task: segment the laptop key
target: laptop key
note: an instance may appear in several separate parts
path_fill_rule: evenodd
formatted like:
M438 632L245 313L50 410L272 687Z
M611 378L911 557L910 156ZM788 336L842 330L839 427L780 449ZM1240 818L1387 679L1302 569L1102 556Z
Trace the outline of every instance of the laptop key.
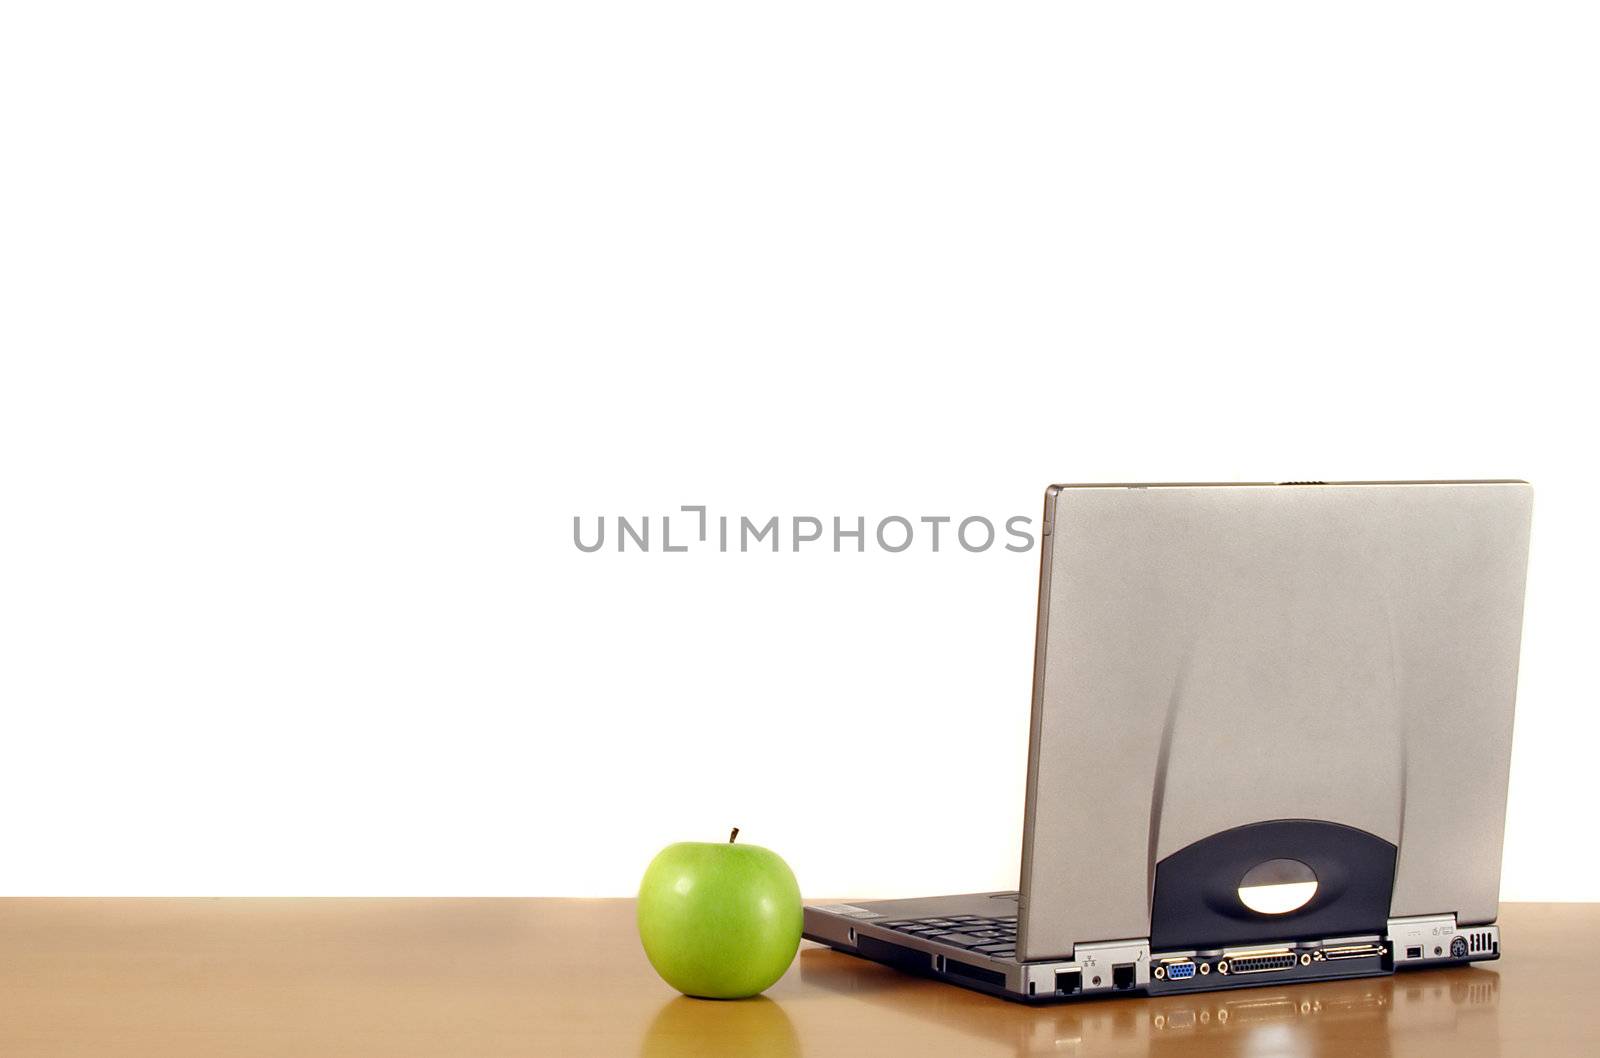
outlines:
M1014 945L1009 942L1004 942L977 946L971 949L984 954L1009 956L1014 954Z

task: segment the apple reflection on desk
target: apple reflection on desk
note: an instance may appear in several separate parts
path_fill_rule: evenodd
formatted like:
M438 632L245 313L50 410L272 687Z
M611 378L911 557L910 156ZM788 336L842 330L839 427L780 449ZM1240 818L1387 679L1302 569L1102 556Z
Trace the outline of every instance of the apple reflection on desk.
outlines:
M1029 1007L909 975L820 947L801 952L802 983L852 998L895 1016L938 1022L969 1040L987 1040L998 1052L1019 1055L1142 1055L1196 1053L1247 1056L1284 1055L1393 1055L1414 1032L1437 1044L1470 1035L1480 1053L1486 1041L1497 1041L1498 974L1474 968L1148 998L1120 997Z
M799 1038L793 1025L781 1005L765 996L726 1001L697 999L679 995L665 1003L649 1026L641 1052L642 1058L797 1058L801 1053Z

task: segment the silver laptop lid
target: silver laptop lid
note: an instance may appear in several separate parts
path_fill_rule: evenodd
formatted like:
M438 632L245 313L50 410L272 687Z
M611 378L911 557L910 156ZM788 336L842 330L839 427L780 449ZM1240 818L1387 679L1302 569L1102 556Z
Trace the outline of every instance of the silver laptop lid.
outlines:
M1493 922L1496 913L1531 503L1525 481L1321 484L1057 486L1047 492L1019 919L1019 958L1070 958L1076 944L1151 937L1179 944L1197 927L1171 921L1180 903L1251 928L1251 912L1222 905L1242 864L1325 828L1368 864L1393 917L1455 913L1462 924ZM1328 861L1323 896L1360 888L1344 865ZM1261 926L1291 936L1296 912ZM1159 874L1166 910L1155 912Z

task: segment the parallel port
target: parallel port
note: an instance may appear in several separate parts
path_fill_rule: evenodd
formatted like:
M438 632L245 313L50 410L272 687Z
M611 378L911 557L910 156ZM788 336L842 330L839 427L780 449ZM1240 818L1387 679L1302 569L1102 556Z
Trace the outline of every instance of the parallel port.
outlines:
M1281 951L1254 953L1245 953L1235 956L1229 956L1218 963L1218 970L1223 973L1242 974L1257 973L1288 969L1296 965L1299 961L1296 955L1285 950Z

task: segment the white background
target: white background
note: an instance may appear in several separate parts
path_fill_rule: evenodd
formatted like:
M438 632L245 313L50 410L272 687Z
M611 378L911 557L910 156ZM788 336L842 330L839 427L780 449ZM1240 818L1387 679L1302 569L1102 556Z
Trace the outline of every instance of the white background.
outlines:
M696 502L735 516L1034 515L1050 481L1525 476L1539 488L1503 884L1507 899L1600 899L1588 801L1596 740L1594 389L1600 237L1596 10L1583 3L1099 4L74 4L7 3L0 29L0 885L5 893L626 894L663 843L720 837L731 826L788 858L808 895L904 895L1015 884L1038 552L580 554L572 516L656 515Z

